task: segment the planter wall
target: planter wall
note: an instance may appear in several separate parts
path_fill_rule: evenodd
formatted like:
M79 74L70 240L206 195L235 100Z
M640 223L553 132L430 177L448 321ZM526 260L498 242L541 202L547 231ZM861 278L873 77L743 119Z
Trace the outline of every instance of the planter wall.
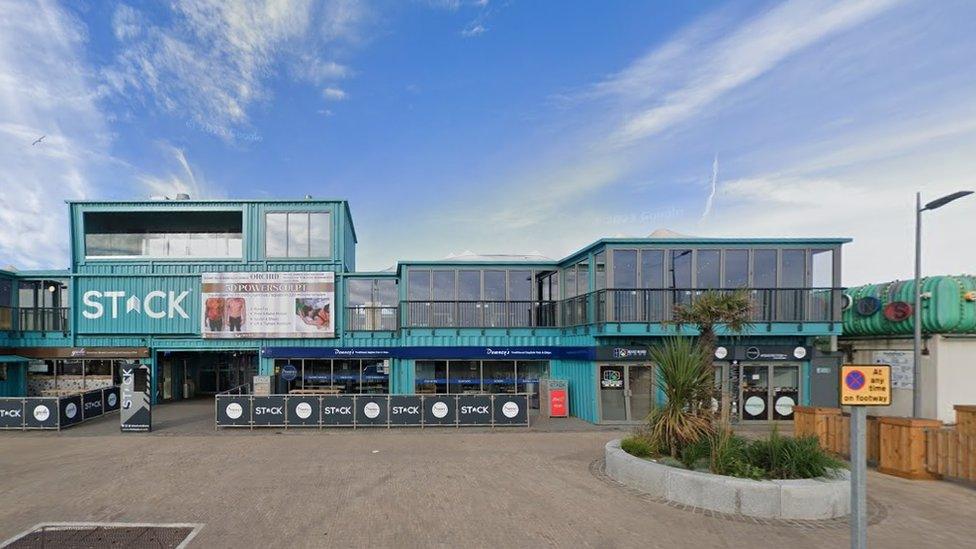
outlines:
M677 503L724 513L774 519L820 520L847 516L850 511L850 481L848 471L843 471L838 479L769 480L759 481L717 475L675 468L632 456L621 449L619 438L605 444L606 474L618 482L656 497Z

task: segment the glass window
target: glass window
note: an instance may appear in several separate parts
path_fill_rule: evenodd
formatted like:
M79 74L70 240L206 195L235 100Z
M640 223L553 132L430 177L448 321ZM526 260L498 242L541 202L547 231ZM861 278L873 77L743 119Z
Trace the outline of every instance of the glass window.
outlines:
M389 394L389 368L383 360L362 360L362 387L361 392L367 394Z
M595 274L596 290L606 289L606 251L602 251L595 255Z
M576 295L581 295L589 292L589 262L584 260L577 264L577 278L576 276L577 288Z
M539 398L539 394L541 379L546 377L548 362L544 361L518 361L516 365L517 381L517 393L529 393L530 408L538 409L540 404Z
M309 252L311 257L331 257L330 240L330 214L323 212L309 213Z
M815 288L829 288L834 286L833 281L833 250L812 250L811 255L811 286Z
M506 298L506 275L505 271L491 270L486 270L484 273L484 299L487 301L504 301Z
M288 213L288 241L287 243L288 257L309 257L309 219L307 213Z
M360 392L360 360L335 360L333 363L333 379L334 385L339 393L354 394Z
M13 281L9 279L0 278L0 307L8 307L13 305L12 301L13 297Z
M266 235L265 247L266 257L285 257L287 254L287 214L283 213L268 213L266 216Z
M670 250L670 278L669 282L671 288L686 289L690 289L692 284L692 267L691 269L692 250Z
M417 394L447 394L447 361L429 361L417 360L415 367L415 389Z
M641 250L641 287L646 288L664 288L664 250Z
M455 271L434 270L433 273L433 300L438 301L453 301L456 299L455 284Z
M332 360L310 360L303 360L304 364L302 372L303 378L303 388L308 389L329 389L332 385Z
M346 278L347 305L352 307L372 304L373 300L373 279L357 278Z
M805 286L805 259L806 255L805 250L787 249L782 251L782 265L781 286L785 288L801 288Z
M753 251L753 282L752 287L761 289L775 288L777 284L777 250L759 249Z
M724 267L725 269L723 286L726 288L742 288L748 286L748 268L749 250L726 250Z
M399 298L397 284L397 279L376 279L376 289L374 297L374 301L385 307L394 307L399 303Z
M490 393L516 393L515 365L514 361L483 361L483 383L484 391Z
M479 361L449 361L449 381L448 392L455 394L481 392L481 365Z
M18 304L20 308L33 308L37 306L35 295L36 295L37 282L31 281L21 281L19 284L18 298L19 302Z
M84 362L85 376L112 376L112 360L88 360Z
M429 270L414 269L410 269L408 273L408 299L412 301L430 301L430 277L431 275Z
M565 281L565 286L566 298L571 298L576 296L576 267L574 266L569 268L564 271Z
M720 287L720 250L697 250L697 288L706 289L712 289Z
M622 289L638 288L637 250L613 250L613 288Z
M82 360L65 360L61 362L60 360L58 374L61 375L75 375L79 376L82 375L84 365Z
M527 270L513 270L509 272L509 299L513 301L531 301L532 276L532 272Z
M481 298L481 272L477 270L460 270L458 276L458 299L462 301L479 301Z

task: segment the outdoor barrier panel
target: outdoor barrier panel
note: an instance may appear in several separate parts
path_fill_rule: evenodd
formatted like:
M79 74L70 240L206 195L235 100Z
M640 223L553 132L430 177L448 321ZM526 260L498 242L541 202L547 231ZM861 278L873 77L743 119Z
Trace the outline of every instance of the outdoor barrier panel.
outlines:
M286 422L290 426L319 426L321 421L321 411L320 398L316 396L290 396L286 398L287 404Z
M220 394L215 396L215 413L216 427L344 427L371 426L392 427L415 426L529 426L529 394L406 395L274 395L264 396Z
M373 426L382 425L388 425L388 420L389 400L387 396L369 395L355 396L356 404L356 425L369 425Z
M458 420L458 424L472 426L492 424L492 395L459 395L457 398Z
M247 396L231 395L217 395L215 399L216 407L216 420L218 426L250 426L252 410L251 401L251 397Z
M251 397L252 411L252 418L255 426L283 426L286 424L285 419L286 396L257 396Z
M104 409L105 413L118 410L120 405L119 392L119 387L117 386L107 388L103 389L104 397Z
M23 426L24 418L24 400L19 399L6 399L0 400L0 428L7 429L15 428L20 430Z
M82 400L81 395L74 395L67 397L61 397L59 400L60 422L59 424L61 428L67 427L80 422L84 419L82 412Z
M457 423L457 397L446 395L427 395L423 397L424 411L423 421L425 426L455 426Z
M24 429L56 429L59 427L58 420L58 413L59 407L58 398L54 397L30 397L24 399L25 415L25 420Z
M389 411L390 425L395 426L422 426L424 417L423 397L418 395L395 395L389 397Z
M0 429L32 430L37 429L59 429L69 427L119 409L118 386L114 386L88 391L84 393L58 397L8 397L0 398Z
M87 392L82 394L82 419L89 419L103 415L104 411L103 391L101 388L96 390Z

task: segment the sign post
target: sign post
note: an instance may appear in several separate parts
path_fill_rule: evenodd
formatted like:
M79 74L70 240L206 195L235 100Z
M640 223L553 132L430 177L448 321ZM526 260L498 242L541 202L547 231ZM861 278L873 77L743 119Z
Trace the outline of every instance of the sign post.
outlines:
M840 405L851 407L850 449L851 471L851 549L867 549L866 463L866 406L887 406L891 404L891 370L889 365L844 365L841 370Z

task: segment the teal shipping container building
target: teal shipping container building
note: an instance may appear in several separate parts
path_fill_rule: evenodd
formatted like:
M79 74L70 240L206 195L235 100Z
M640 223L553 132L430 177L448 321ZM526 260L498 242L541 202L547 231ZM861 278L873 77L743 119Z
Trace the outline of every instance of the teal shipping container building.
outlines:
M387 272L356 272L356 234L348 202L340 200L175 200L69 202L71 261L68 270L0 271L0 391L12 395L53 395L117 383L121 364L135 361L151 366L153 401L163 403L203 397L250 383L255 375L271 376L274 392L303 391L330 394L530 393L533 406L540 406L540 389L547 378L568 380L570 414L594 423L630 423L642 420L662 398L648 350L665 336L695 333L693 327L676 328L670 321L675 306L691 301L706 290L745 288L753 300L753 322L743 334L721 334L715 358L716 404L733 421L791 421L793 406L818 401L820 392L833 391L834 373L814 346L814 339L841 334L841 247L850 240L834 238L695 238L665 234L643 238L603 238L559 260L536 256L462 256L439 260L402 260Z

